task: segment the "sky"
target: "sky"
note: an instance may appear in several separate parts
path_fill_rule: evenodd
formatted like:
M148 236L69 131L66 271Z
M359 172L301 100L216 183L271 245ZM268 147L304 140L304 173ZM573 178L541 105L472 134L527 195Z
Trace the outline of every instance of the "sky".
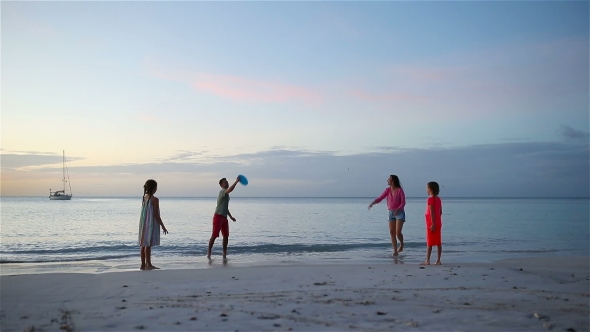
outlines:
M408 197L424 197L428 180L441 183L441 197L590 197L589 106L589 5L588 1L309 2L1 2L1 196L43 196L61 187L62 153L65 149L73 196L141 196L146 179L158 180L158 196L216 197L219 178L245 174L251 183L234 191L234 197L376 197L385 189L388 175L398 175Z

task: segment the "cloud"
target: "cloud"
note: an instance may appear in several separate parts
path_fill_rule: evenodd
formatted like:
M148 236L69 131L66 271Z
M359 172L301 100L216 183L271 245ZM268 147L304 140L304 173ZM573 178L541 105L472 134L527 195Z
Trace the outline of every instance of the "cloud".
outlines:
M265 81L229 75L223 75L211 73L197 72L192 72L186 69L180 70L172 70L163 66L152 59L146 59L144 63L147 71L151 76L166 80L181 82L187 84L192 88L197 91L203 92L236 101L255 103L280 103L301 102L310 105L317 105L323 102L323 96L318 92L306 87L278 82L272 81Z
M380 147L365 153L346 155L330 152L278 149L227 156L209 156L204 160L189 160L198 155L191 152L182 152L161 162L103 166L82 166L70 167L71 182L79 187L91 187L93 192L86 193L78 191L80 195L96 195L98 190L104 190L105 194L118 196L133 195L140 184L149 178L155 178L162 186L162 195L175 196L211 196L217 189L217 180L222 177L232 178L238 174L246 174L251 182L247 188L239 189L236 194L244 196L355 197L372 197L386 186L386 179L389 174L399 174L408 196L423 197L426 182L435 180L445 186L443 197L589 197L589 185L590 152L588 144L570 144L566 142L515 142L506 143L441 148L413 149L399 149L395 147ZM103 189L85 184L86 178L92 178L93 183L111 183ZM48 167L35 172L54 172L56 167Z
M361 100L369 102L386 103L402 102L417 101L422 101L428 99L423 96L410 94L406 93L393 93L395 92L387 93L377 93L366 91L362 89L357 88L350 91L351 95Z
M51 165L56 164L60 164L61 168L62 159L62 155L48 154L44 154L41 152L36 152L21 152L22 154L4 153L0 154L1 167L3 170L8 169L19 169L28 167L39 166ZM66 162L74 161L78 160L82 160L85 158L73 157L67 157Z
M571 127L566 125L562 125L561 128L561 132L564 138L577 140L578 139L585 139L587 140L590 136L589 132L580 131L582 130L577 130Z
M198 152L190 151L179 150L177 154L167 158L165 158L161 161L166 162L184 162L193 160L198 156L202 156L206 151L202 152Z
M5 33L13 33L15 32L22 33L29 36L40 38L52 38L63 35L63 31L56 26L48 22L38 18L31 14L30 10L26 9L27 4L15 2L11 3L2 3L2 27Z
M589 41L587 37L560 39L546 42L504 45L496 48L470 53L461 53L448 56L428 59L428 62L398 64L381 68L370 82L379 82L375 85L366 83L351 88L353 97L364 102L370 102L374 106L387 106L394 101L407 103L417 111L448 117L485 116L500 114L555 112L556 109L588 110L588 74Z

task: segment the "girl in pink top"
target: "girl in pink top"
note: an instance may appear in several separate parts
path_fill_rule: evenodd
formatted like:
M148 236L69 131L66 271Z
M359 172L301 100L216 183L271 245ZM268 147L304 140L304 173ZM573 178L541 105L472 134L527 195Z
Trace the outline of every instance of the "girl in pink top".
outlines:
M427 205L425 213L426 231L427 253L425 262L421 263L421 265L430 265L430 259L433 246L437 246L437 258L436 265L441 265L442 241L441 233L442 227L442 202L439 196L438 197L440 189L437 182L429 182L427 185L427 192L430 197L427 200Z
M369 205L369 209L374 205L380 203L383 199L387 198L387 205L389 212L389 228L392 245L394 251L393 256L398 256L398 253L403 251L404 245L404 241L402 231L403 225L405 221L405 214L404 210L405 204L405 195L400 183L398 176L394 175L389 175L387 182L389 186L386 188L384 192ZM400 242L399 250L397 246L397 238Z

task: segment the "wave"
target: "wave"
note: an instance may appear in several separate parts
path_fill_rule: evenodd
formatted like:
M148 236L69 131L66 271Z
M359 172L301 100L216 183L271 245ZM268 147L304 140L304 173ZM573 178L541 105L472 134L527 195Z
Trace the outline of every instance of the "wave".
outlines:
M135 245L120 245L108 246L80 247L53 249L49 248L20 250L1 250L0 255L0 263L47 262L59 262L93 260L105 260L132 257L139 254L139 247ZM334 244L275 244L233 245L229 247L232 254L258 254L289 255L344 252L358 250L391 249L391 243L356 243ZM188 256L203 254L207 251L207 244L199 245L172 245L160 246L156 249L159 255ZM406 248L419 248L425 245L421 242L406 242Z

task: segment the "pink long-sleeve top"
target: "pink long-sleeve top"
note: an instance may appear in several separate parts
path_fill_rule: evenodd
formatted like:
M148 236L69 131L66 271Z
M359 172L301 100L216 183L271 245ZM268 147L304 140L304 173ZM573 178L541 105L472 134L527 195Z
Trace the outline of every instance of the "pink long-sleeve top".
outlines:
M374 203L380 203L383 199L387 198L387 204L388 210L403 210L405 206L406 202L405 198L405 194L402 188L399 188L393 193L390 187L387 187L383 193L379 197L375 199Z

